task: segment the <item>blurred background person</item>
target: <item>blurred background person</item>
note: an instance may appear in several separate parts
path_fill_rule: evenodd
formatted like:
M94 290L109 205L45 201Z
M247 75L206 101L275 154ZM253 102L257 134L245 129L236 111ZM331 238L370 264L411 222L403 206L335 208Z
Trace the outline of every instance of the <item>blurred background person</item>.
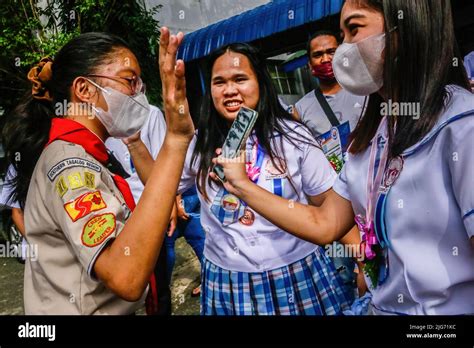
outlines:
M332 62L335 52L339 45L338 37L332 32L328 30L321 30L312 35L307 44L307 52L309 60L308 65L311 71L312 75L318 79L319 87L311 91L301 98L295 105L295 116L308 126L315 138L329 131L334 124L329 119L322 105L318 100L317 95L319 92L323 95L336 117L339 123L349 122L351 131L354 129L361 115L365 97L352 94L340 86L335 77L332 66Z

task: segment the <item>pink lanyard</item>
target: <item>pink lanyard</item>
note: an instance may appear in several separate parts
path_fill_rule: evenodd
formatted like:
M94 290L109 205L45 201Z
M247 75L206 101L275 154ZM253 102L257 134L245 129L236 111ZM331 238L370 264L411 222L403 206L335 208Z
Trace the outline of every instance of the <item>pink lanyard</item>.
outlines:
M388 141L386 123L387 125L387 120L385 116L380 123L375 136L372 141L369 162L366 191L367 198L365 219L360 215L356 215L355 219L360 231L363 232L362 243L366 242L365 252L365 256L370 260L376 256L375 251L371 248L378 244L374 228L374 209L378 195L379 190L384 174L388 156L388 146L386 142ZM381 154L379 150L379 141L385 141ZM385 138L385 140L382 139L382 133ZM375 177L373 176L376 169ZM376 157L380 154L379 158Z
M259 147L258 139L256 139L252 147L251 154L251 158L246 160L246 171L249 178L255 183L256 183L260 175L261 169L263 163L264 153L260 146ZM247 152L246 155L247 157Z

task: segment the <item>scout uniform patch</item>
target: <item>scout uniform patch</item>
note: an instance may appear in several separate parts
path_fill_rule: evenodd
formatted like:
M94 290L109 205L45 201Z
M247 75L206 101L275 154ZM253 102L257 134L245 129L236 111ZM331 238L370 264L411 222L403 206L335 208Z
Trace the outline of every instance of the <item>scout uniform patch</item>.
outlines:
M68 187L65 181L63 176L61 176L56 183L55 188L56 186L56 190L61 198L62 198L67 191L68 191Z
M69 184L70 189L73 190L83 187L84 185L81 175L79 172L75 172L75 173L70 174L67 176Z
M50 181L54 181L54 180L60 173L69 168L76 167L83 167L100 173L102 169L100 166L93 162L82 158L76 157L68 158L63 160L59 162L55 165L48 171L47 175Z
M85 186L91 189L94 189L95 187L95 175L92 173L86 171L85 170L84 175Z
M71 219L74 222L92 212L100 210L107 207L107 206L101 195L100 191L86 193L78 197L74 200L65 204L64 208Z
M81 238L83 244L88 247L93 247L98 245L102 243L109 235L115 231L116 225L116 221L114 213L106 213L91 218L84 226Z

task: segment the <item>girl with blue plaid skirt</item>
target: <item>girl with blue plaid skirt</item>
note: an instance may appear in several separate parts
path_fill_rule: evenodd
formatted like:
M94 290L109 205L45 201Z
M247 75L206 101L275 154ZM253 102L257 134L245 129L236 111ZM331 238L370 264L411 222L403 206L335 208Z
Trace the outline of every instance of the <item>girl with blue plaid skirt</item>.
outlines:
M255 48L246 44L232 44L215 51L209 59L206 95L203 100L198 130L189 148L179 190L184 191L196 183L201 201L201 222L206 233L206 238L202 271L201 314L206 315L339 315L349 304L343 290L342 283L336 272L334 266L321 247L305 241L286 232L257 213L243 201L209 178L216 149L222 146L229 129L242 106L256 110L259 114L255 127L246 144L246 169L248 177L261 188L288 200L290 205L296 203L320 205L337 176L334 171L304 125L294 121L279 102L264 60Z
M450 0L346 0L341 12L340 25L345 42L337 48L332 61L335 76L343 88L356 95L370 95L363 115L353 133L347 160L332 189L327 192L324 202L316 207L297 203L289 209L288 201L268 192L248 179L243 163L231 163L219 156L212 161L223 166L226 179L225 188L267 219L293 235L322 245L338 239L356 222L362 236L363 271L372 294L369 313L384 315L447 315L474 314L474 187L472 179L474 175L473 137L474 131L474 98L462 64L452 64L461 60L457 47ZM368 301L367 295L351 311L358 314ZM417 105L419 109L402 111L399 105ZM392 103L398 106L389 111L383 108Z

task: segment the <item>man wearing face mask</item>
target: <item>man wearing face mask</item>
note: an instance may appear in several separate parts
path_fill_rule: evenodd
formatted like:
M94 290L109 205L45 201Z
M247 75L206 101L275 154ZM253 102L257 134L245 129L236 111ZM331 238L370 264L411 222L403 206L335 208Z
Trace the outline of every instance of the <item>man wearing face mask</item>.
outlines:
M330 31L326 30L315 32L309 40L307 45L307 49L309 60L309 66L313 76L319 80L319 90L313 90L300 99L295 105L295 117L299 119L308 126L315 138L329 131L331 127L348 121L350 126L351 132L355 127L360 117L364 103L364 97L354 95L343 89L337 81L333 73L332 62L335 52L339 45L337 36ZM331 120L325 109L318 100L318 93L324 97L335 116L336 120Z

